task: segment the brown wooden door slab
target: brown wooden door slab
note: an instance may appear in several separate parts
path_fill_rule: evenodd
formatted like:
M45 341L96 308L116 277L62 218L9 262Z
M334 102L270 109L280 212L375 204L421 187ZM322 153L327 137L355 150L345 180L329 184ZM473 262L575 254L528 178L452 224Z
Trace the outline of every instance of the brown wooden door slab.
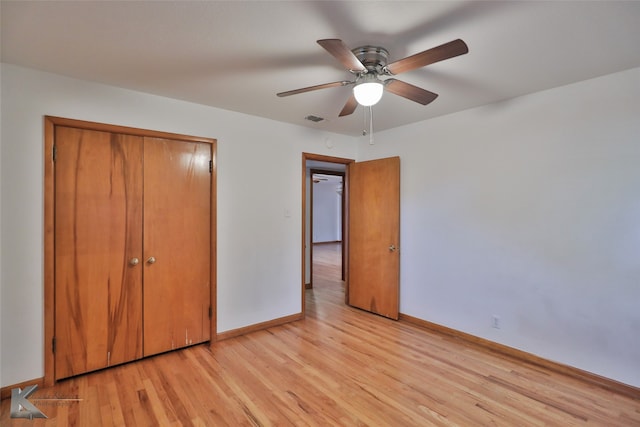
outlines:
M212 157L211 144L144 137L144 292L144 356L150 355L210 340L210 329L211 215L211 178L209 166Z
M142 357L142 262L136 265L130 260L142 258L142 138L105 132L62 127L57 127L55 136L57 155L55 175L55 378L59 379L136 359Z
M394 157L350 164L349 173L349 239L348 304L396 320L399 312L399 261L400 193L400 157Z

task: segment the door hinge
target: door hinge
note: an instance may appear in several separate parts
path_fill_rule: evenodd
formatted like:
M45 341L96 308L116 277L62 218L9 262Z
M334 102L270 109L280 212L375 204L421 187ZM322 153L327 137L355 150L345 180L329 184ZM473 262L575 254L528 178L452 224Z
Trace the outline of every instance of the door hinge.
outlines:
M213 167L213 162L211 159L209 162L209 172L212 173Z
M54 338L56 337L52 338L52 352L55 353L56 351L56 338Z
M213 315L212 307L210 306L208 311L209 319L211 319Z
M57 158L57 147L54 145L52 148L52 160L55 162Z

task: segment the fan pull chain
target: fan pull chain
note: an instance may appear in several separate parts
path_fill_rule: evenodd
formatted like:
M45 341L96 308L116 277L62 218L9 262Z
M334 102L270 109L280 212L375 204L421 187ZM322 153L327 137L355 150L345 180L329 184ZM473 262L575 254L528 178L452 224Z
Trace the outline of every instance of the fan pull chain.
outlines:
M369 144L372 145L374 144L373 131L373 121L372 106L369 106Z
M369 144L374 146L373 129L373 122L372 105L367 107L363 108L363 128L362 135L365 136L369 133ZM368 117L369 121L369 129L367 132L367 110L369 113Z
M365 136L367 135L367 109L365 108L363 108L363 128L362 135Z

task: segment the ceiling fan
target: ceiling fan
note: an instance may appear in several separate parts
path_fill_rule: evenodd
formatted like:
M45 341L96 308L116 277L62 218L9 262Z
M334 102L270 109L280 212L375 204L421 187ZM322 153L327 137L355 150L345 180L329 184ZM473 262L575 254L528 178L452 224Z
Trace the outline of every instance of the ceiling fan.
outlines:
M381 79L380 76L392 76L464 54L468 53L468 48L464 41L458 39L393 62L388 64L389 52L382 47L366 45L351 50L339 39L323 39L316 42L332 55L351 73L355 75L355 79L351 81L340 81L312 86L278 93L278 98L333 87L354 85L353 92L341 111L339 117L352 114L358 105L369 106L373 105L379 101L384 90L421 104L426 105L435 100L438 95L434 93L394 78Z
M317 173L313 173L312 175L312 179L314 183L317 183L325 181L342 182L342 180L338 175L328 174Z

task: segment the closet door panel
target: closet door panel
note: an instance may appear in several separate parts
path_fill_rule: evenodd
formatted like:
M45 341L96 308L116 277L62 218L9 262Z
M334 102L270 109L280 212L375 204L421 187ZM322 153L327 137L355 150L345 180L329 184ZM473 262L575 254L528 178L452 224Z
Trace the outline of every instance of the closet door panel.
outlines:
M56 127L55 139L57 155L55 170L55 377L59 379L121 363L142 357L142 265L132 265L131 259L142 257L142 138L66 127Z
M211 176L209 170L209 162L212 158L211 144L146 137L144 144L144 306L144 355L150 355L210 340L210 318L211 208Z

